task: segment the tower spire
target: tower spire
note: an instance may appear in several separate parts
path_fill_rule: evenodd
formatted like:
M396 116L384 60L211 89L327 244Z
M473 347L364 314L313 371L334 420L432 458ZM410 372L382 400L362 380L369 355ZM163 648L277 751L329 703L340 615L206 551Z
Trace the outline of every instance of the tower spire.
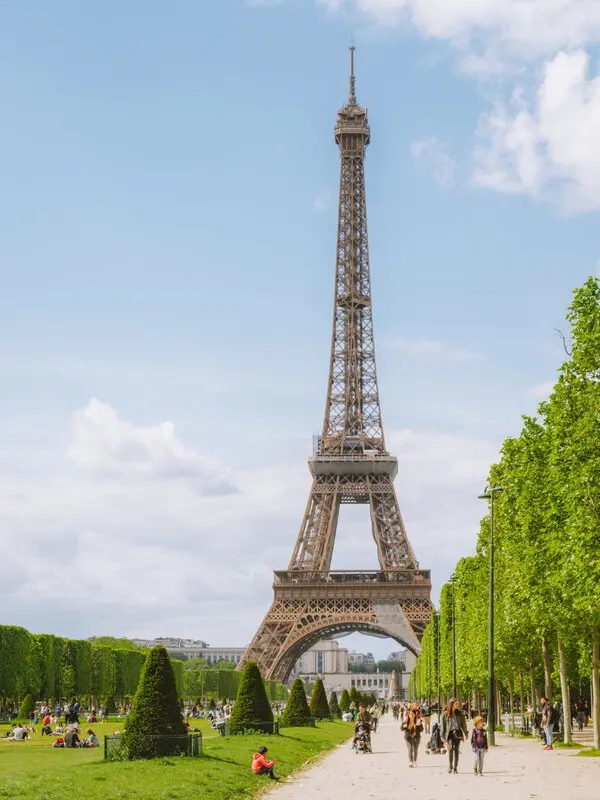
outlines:
M353 43L349 46L350 54L350 83L349 100L349 104L353 105L357 105L356 94L356 88L354 68L354 59L355 47Z

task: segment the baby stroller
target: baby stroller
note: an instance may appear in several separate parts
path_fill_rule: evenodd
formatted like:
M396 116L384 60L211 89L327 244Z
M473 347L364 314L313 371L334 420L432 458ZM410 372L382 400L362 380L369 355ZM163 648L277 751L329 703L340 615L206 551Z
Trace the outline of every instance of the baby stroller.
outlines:
M355 734L352 743L352 747L356 754L361 753L372 753L371 742L371 728L369 724L361 721L356 724L355 729Z
M432 727L429 741L426 743L425 752L427 755L432 754L446 754L446 749L442 741L439 724L436 722Z

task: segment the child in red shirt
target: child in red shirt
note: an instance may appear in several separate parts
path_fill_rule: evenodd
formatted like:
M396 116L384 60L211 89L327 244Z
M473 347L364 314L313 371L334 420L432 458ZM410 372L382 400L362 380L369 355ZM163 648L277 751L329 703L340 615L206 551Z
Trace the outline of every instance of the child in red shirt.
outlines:
M271 779L278 780L274 775L273 771L275 760L267 761L265 756L268 751L266 747L263 746L259 748L258 752L253 755L252 770L256 775L268 774Z

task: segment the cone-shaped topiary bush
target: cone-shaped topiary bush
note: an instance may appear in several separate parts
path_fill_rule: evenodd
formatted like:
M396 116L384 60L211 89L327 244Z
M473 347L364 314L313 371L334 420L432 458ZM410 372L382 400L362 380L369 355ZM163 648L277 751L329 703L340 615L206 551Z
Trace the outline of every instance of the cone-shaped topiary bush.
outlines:
M304 685L299 676L294 681L282 717L281 722L284 727L295 727L310 726L312 723L312 717L308 705L305 692Z
M318 720L329 719L331 718L331 714L322 679L319 676L316 680L314 689L312 693L309 709L313 717Z
M20 707L18 715L20 719L28 719L30 715L35 709L35 702L33 697L31 694L27 694L23 700Z
M357 708L360 701L360 694L354 685L350 690L349 697L351 702L355 702Z
M329 705L331 716L335 719L341 718L342 713L339 706L336 692L332 691L330 696Z
M273 715L262 678L258 667L255 661L247 661L240 680L238 691L229 722L229 729L231 733L242 733L249 730L262 731L266 733L273 733Z
M174 675L167 650L162 646L155 646L147 655L123 734L123 745L129 758L151 758L168 755L174 755L186 751L186 741L175 737L185 737L187 733L179 707Z
M339 703L339 707L342 713L346 713L349 709L350 703L350 697L347 689L343 689L341 694Z

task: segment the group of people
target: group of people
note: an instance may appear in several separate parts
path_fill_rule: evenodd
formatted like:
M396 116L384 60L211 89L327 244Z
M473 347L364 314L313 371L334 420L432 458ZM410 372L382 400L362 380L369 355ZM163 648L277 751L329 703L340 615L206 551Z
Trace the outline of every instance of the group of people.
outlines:
M469 741L474 757L473 766L474 774L482 777L485 754L488 750L487 734L484 728L484 719L480 716L475 717L470 737L467 726L466 716L458 700L451 698L441 716L441 725L435 722L430 739L427 743L427 751L434 754L447 752L449 757L448 774L457 774L461 743ZM416 702L405 708L400 709L394 715L394 719L402 716L401 726L407 746L410 768L416 768L421 738L425 725L425 712Z

